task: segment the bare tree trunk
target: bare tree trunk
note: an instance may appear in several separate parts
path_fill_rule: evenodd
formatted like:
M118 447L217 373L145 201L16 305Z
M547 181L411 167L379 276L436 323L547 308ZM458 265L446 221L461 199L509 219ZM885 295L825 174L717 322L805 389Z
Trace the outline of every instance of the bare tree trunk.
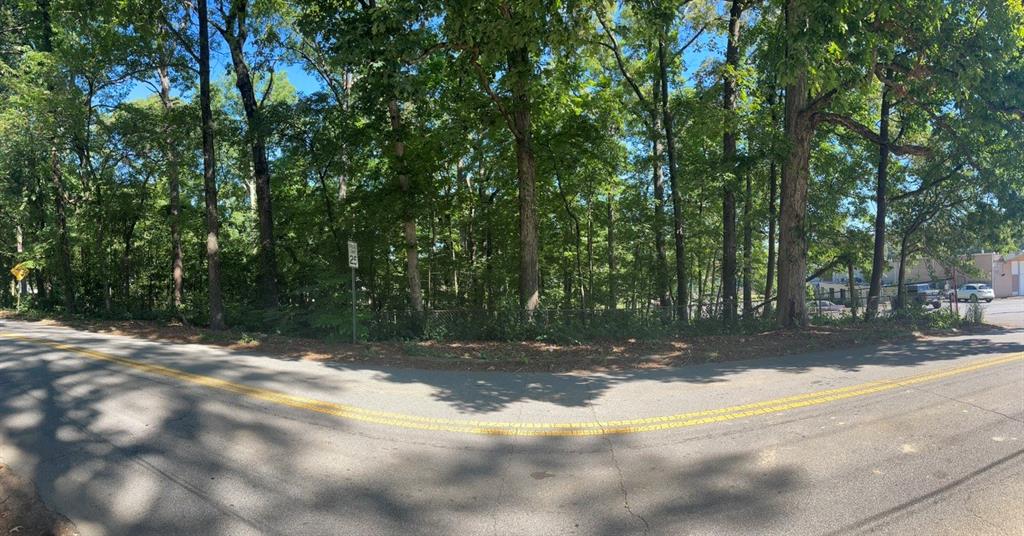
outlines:
M676 305L678 318L685 323L689 320L689 287L683 214L683 201L678 178L674 132L674 119L669 106L668 66L665 48L664 35L660 35L658 44L659 74L661 89L661 103L668 160L669 183L672 191L673 211L673 231L675 251L676 288Z
M885 263L884 255L885 251L887 200L887 191L889 156L889 125L891 104L888 85L883 84L880 110L879 151L879 158L877 172L876 195L876 212L874 224L874 244L872 262L872 269L867 303L865 310L865 320L874 318L878 312L881 289L881 281Z
M166 124L164 130L167 141L166 145L167 171L169 195L171 247L172 287L172 298L171 303L172 309L175 313L182 307L183 285L183 253L181 243L180 218L180 188L179 165L177 150L172 141L171 112L173 104L170 93L170 82L167 65L162 65L158 70L161 85L160 98L165 114Z
M403 230L405 243L407 280L410 306L417 313L423 313L423 300L418 262L418 248L416 222L411 209L414 201L406 164L404 160L405 146L400 106L397 100L391 100L388 104L388 109L392 132L394 137L393 150L395 157L399 184L407 204L403 209Z
M225 328L220 279L219 238L219 219L217 207L217 192L215 162L214 132L211 105L208 20L207 0L197 0L198 4L200 95L202 136L203 142L203 155L205 214L207 233L206 250L208 270L208 289L210 313L210 329L221 330Z
M536 187L536 166L532 140L530 100L528 90L528 82L533 70L533 66L527 47L520 47L513 50L508 56L509 72L512 76L512 114L517 160L517 173L519 196L520 266L519 275L519 294L520 306L530 314L539 307L540 280Z
M736 207L735 188L738 181L736 176L738 168L736 164L737 146L736 134L732 126L732 113L735 107L736 97L735 73L739 66L739 19L742 12L742 6L740 0L733 0L730 11L726 56L726 75L723 80L723 108L727 127L723 136L723 164L726 171L723 183L723 242L722 287L723 322L732 323L736 320L737 293L736 260Z
M229 47L236 84L242 102L247 124L248 141L250 145L256 191L259 241L259 256L260 302L266 308L276 308L279 302L278 293L276 252L273 225L270 171L266 146L266 134L259 102L256 98L249 66L244 55L247 36L247 14L248 0L232 0L222 33Z

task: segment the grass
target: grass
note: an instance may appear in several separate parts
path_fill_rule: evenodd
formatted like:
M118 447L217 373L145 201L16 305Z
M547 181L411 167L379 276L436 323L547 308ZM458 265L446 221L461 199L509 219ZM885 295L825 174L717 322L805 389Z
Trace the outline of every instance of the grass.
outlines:
M672 336L661 336L571 341L385 341L354 344L327 340L243 331L215 331L174 322L150 320L117 321L82 318L47 318L37 313L27 314L0 310L0 317L46 322L99 333L107 333L175 343L200 343L236 350L252 351L282 359L327 362L342 364L457 370L543 371L560 372L579 370L591 371L670 367L689 364L730 361L913 340L926 336L956 334L964 323L940 311L927 313L908 313L896 319L881 319L870 322L854 321L848 318L816 318L813 324L804 330L782 330L762 322L738 325L735 329L726 329L718 322L702 322Z

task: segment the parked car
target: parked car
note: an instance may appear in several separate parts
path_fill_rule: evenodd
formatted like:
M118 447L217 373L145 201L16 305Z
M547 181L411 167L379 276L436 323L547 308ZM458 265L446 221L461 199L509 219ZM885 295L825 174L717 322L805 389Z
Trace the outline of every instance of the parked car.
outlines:
M812 301L810 304L811 309L815 312L819 311L824 312L836 312L845 310L845 307L842 305L836 304L828 300L817 300L816 302Z
M926 305L930 305L935 309L941 308L941 294L939 290L932 288L930 284L926 283L921 283L917 284L910 284L906 286L906 299L908 304Z
M964 284L954 292L950 292L949 298L950 300L978 302L982 300L986 302L992 302L994 298L994 290L986 284Z

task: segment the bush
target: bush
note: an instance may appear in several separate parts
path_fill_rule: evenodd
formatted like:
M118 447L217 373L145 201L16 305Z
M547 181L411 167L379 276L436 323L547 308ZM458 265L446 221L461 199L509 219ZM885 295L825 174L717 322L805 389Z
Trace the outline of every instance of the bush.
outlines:
M979 325L984 322L984 309L981 307L979 302L975 301L970 303L966 312L965 321L970 324Z
M943 308L925 315L928 321L926 326L935 329L949 329L961 326L962 320L956 312L949 309Z

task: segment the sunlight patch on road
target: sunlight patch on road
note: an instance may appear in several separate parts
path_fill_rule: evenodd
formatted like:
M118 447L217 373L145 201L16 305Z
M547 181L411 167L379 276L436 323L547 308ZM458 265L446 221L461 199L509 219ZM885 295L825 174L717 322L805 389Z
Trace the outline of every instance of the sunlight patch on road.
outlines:
M376 410L296 396L281 392L238 383L44 339L4 333L0 333L0 337L40 345L159 376L175 379L186 383L235 394L245 398L361 422L400 428L451 433L506 436L595 436L651 432L725 422L781 412L894 390L1014 362L1024 361L1024 351L978 361L965 365L922 374L813 392L747 404L708 410L623 420L570 422L525 422L435 418Z

